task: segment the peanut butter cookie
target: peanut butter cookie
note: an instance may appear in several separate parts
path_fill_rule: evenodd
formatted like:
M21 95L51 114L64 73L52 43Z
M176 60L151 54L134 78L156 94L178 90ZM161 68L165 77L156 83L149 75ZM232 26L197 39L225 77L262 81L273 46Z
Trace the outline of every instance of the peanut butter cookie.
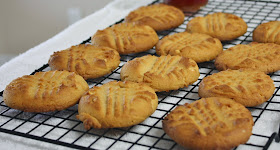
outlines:
M263 43L271 43L280 44L280 21L269 21L271 22L264 23L259 25L253 32L253 41Z
M198 78L200 74L198 70L198 67L195 61L191 59L179 56L169 56L171 55L157 57L157 56L148 55L141 57L137 58L126 63L122 68L120 75L122 81L131 81L140 83L144 83L150 86L157 91L163 91L176 90L187 86L195 82Z
M218 70L225 70L229 69L236 70L243 68L249 68L259 70L266 73L271 73L280 70L280 45L275 44L271 43L260 43L252 42L251 44L245 45L239 44L226 50L219 54L215 60L215 65Z
M78 107L79 115L77 115L77 118L82 121L86 129L95 128L112 128L127 127L141 123L143 121L152 114L156 110L158 103L158 99L156 94L154 90L148 86L140 83L128 82L121 82L113 81L98 87L94 87L87 92L81 99Z
M189 21L187 25L186 31L192 33L202 33L207 34L222 41L225 41L232 40L246 33L247 29L247 25L245 21L241 18L235 15L231 14L218 12L218 13L209 14L204 17L196 17Z
M140 25L133 23L122 23L114 25L113 27L109 27L103 30L99 30L92 36L91 41L94 46L103 47L109 47L115 49L121 54L126 54L142 52L150 49L157 43L159 39L157 34L150 26L144 25Z
M156 53L159 55L167 55L169 54L174 56L175 55L186 57L192 59L198 63L212 60L216 58L218 54L222 52L223 48L221 43L219 39L215 38L213 38L207 34L195 33L181 32L183 33L174 33L176 34L166 36L157 43L156 48Z
M182 11L176 7L164 4L155 4L153 5L147 6L143 6L129 13L127 17L125 18L125 22L134 22L138 24L146 25L151 26L154 30L159 31L166 30L177 27L177 26L181 25L184 21L184 17L185 17Z
M206 77L200 83L198 92L200 97L223 97L230 98L239 103L245 106L256 106L261 104L268 100L272 96L274 92L275 88L273 81L270 77L261 71L244 69L242 70L230 70L222 71Z
M181 106L178 106L165 117L162 123L164 131L176 142L186 148L191 149L230 149L247 142L252 133L253 122L253 118L249 110L242 105L231 100L227 98L213 97L209 98L203 98L194 102L190 104L187 103Z
M72 47L62 51L56 52L52 55L51 56L48 63L51 69L54 70L66 70L72 72L74 72L80 75L85 79L93 78L97 78L105 75L112 72L113 70L117 68L120 62L120 58L119 53L115 50L111 48L105 47L96 47L92 45L87 45L81 44L83 45L72 46Z
M65 109L72 106L76 104L82 96L89 88L87 83L81 76L77 75L73 72L63 71L49 71L47 72L38 72L33 75L26 75L22 77L16 79L11 82L5 89L3 95L4 101L6 105L12 108L17 109L28 112L47 112Z

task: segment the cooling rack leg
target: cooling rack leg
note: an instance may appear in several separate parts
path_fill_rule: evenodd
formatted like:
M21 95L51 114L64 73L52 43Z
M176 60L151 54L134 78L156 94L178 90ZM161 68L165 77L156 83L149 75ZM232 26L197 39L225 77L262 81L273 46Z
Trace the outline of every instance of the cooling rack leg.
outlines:
M280 123L279 125L279 129L277 134L276 135L275 140L278 144L280 141Z
M278 136L279 137L277 133L275 131L270 137L269 139L263 148L263 150L268 150L269 147L275 138L276 141Z

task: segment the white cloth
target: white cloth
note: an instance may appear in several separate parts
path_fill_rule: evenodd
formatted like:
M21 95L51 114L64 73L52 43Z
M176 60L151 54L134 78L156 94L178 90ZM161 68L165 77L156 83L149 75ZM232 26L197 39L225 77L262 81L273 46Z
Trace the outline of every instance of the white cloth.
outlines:
M36 69L40 68L42 65L47 63L50 56L53 52L61 50L66 49L74 45L80 44L83 41L87 39L94 34L97 30L106 28L111 25L125 17L129 12L141 6L146 5L152 2L154 0L114 0L102 9L94 13L75 23L64 30L50 39L46 41L18 56L6 63L0 67L0 75L1 73L0 82L0 91L4 90L7 84L9 84L12 80L24 75L28 75Z

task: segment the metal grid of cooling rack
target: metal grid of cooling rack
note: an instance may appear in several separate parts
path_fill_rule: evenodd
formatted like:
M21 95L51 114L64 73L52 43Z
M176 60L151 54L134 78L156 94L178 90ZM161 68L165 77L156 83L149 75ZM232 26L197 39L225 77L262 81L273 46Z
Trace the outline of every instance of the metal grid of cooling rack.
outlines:
M204 77L217 72L212 61L209 62L199 63L200 76L197 82L185 88L173 91L157 93L159 100L159 104L157 109L154 114L138 125L127 128L101 129L97 129L85 130L81 122L76 119L77 111L77 105L62 111L46 113L28 113L12 109L6 106L2 98L3 90L0 94L0 132L21 136L23 137L56 144L72 148L85 149L83 148L94 149L183 149L178 145L163 132L161 122L164 117L178 105L192 102L199 99L198 92L198 85ZM253 1L231 0L210 0L208 4L199 11L186 17L184 23L177 28L170 30L157 33L160 38L172 34L184 31L188 21L197 16L203 16L210 13L217 12L223 12L235 14L243 18L248 23L248 30L244 35L234 40L223 43L224 50L237 44L246 44L252 42L252 32L256 26L261 23L276 20L280 20L280 2L273 0ZM267 149L275 138L279 141L279 134L275 133L279 130L280 114L280 93L279 89L280 81L280 71L270 74L274 82L276 89L272 97L266 102L260 106L247 108L251 111L255 124L253 129L253 133L248 142L237 147L234 149ZM98 86L113 80L120 80L120 71L124 63L137 57L149 54L156 55L155 50L152 49L148 51L136 54L122 55L119 67L110 74L100 78L88 81L90 87ZM32 73L40 71L46 71L50 70L47 64ZM83 41L83 43L89 43L90 39ZM156 0L154 3L161 2Z

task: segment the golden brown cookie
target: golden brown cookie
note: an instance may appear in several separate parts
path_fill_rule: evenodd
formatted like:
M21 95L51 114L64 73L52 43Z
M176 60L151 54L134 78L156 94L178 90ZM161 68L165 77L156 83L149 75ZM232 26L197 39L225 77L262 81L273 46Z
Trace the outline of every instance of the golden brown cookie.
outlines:
M147 85L131 82L121 82L113 81L103 85L99 87L95 87L89 90L81 99L78 107L79 115L77 115L77 118L82 121L86 129L95 128L110 128L127 127L138 124L143 121L152 114L156 110L158 103L158 99L156 94L154 90Z
M159 55L176 55L190 58L197 62L198 63L208 61L215 59L217 55L223 51L223 48L221 42L217 38L213 38L210 36L205 34L197 33L193 33L184 32L180 33L174 33L176 34L166 36L157 43L156 48L156 53Z
M93 78L97 78L105 75L112 72L113 70L117 68L120 62L120 58L119 53L115 50L111 48L105 47L96 47L92 45L87 45L81 44L83 45L72 46L72 47L62 51L56 52L52 55L51 56L48 63L52 70L66 70L72 72L74 72L80 75L85 79Z
M125 18L125 22L134 22L138 24L147 25L151 26L154 30L158 31L167 30L173 28L174 28L180 25L184 22L184 16L183 12L179 9L173 6L162 4L155 4L153 5L147 6L143 6L129 13L127 17Z
M111 27L109 27L103 30L99 30L92 36L91 41L94 46L103 47L109 47L115 49L121 54L127 54L141 52L151 49L158 41L159 39L157 34L151 27L144 25L138 25L134 23L121 23L115 25Z
M186 104L178 106L165 117L162 123L164 131L176 142L186 148L191 149L203 149L207 150L216 149L230 149L247 142L250 136L252 135L253 119L249 110L242 105L231 100L227 98L212 97L210 98L203 98L194 102L190 104Z
M48 71L46 72L38 72L33 75L26 75L22 77L18 78L14 80L8 85L6 87L3 94L4 101L6 105L12 108L17 109L28 112L47 112L65 109L74 105L78 102L81 97L89 88L87 82L80 76L72 72L64 71Z
M271 43L280 44L280 21L269 21L271 22L264 23L259 25L253 32L253 41L259 42L262 43Z
M253 42L247 45L243 45L239 44L224 51L220 54L218 56L215 60L215 65L218 70L225 70L229 69L236 70L243 68L249 68L258 70L262 71L266 73L271 73L280 70L280 45L275 44L271 43L259 43Z
M247 29L247 25L245 21L241 18L235 15L231 14L218 12L218 13L209 14L204 17L196 17L189 21L187 25L186 31L187 31L191 33L203 33L219 39L219 40L224 41L232 40L246 33Z
M198 92L200 97L205 97L203 98L212 97L223 97L232 99L237 102L245 106L256 106L261 104L268 100L273 94L275 89L273 81L270 77L261 71L253 70L245 69L247 70L230 70L222 71L206 77L200 83Z
M177 89L185 87L195 82L198 78L200 74L198 70L198 67L195 61L191 59L179 56L169 56L171 55L156 57L158 56L146 55L127 62L122 68L120 75L122 81L131 81L140 83L144 83L150 86L158 92L161 91L177 90Z

